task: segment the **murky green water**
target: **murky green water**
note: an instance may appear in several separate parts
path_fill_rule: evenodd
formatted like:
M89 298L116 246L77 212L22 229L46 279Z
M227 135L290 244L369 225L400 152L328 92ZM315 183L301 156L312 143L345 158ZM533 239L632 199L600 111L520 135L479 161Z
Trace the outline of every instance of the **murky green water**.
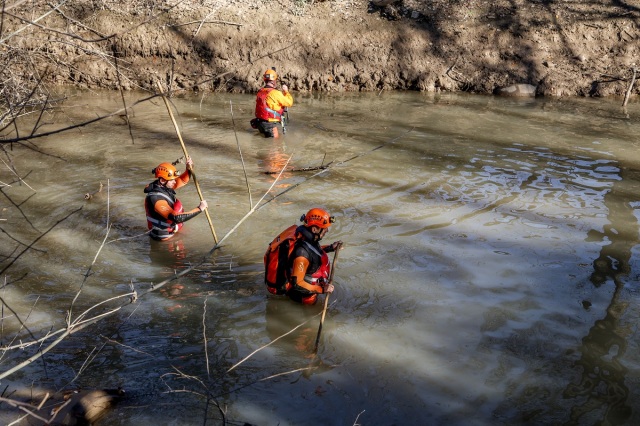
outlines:
M136 291L140 297L133 304L127 295L94 308L85 318L116 308L116 312L68 337L42 358L0 380L4 388L125 388L128 397L104 419L104 424L223 424L290 425L381 425L404 424L481 425L510 424L637 424L639 420L638 281L638 221L640 170L638 105L633 103L623 112L617 100L512 100L489 97L385 92L378 94L296 95L286 135L276 140L261 139L248 125L254 106L253 96L220 94L174 99L176 117L204 196L209 201L212 223L222 248L209 255L215 241L204 214L187 223L182 233L169 243L150 242L146 234L142 191L157 163L179 159L183 152L164 104L160 98L134 106L129 128L121 116L7 149L3 157L25 180L21 185L5 165L0 166L0 224L3 315L2 345L26 344L65 327L65 314L71 309L73 319L98 302ZM268 295L263 284L262 257L269 241L311 207L324 207L338 218L325 240L346 242L335 268L336 291L331 297L316 358L312 355L323 305L305 307ZM83 93L69 99L38 133L117 111L123 105L119 93ZM3 352L0 375L52 343L58 334L39 345ZM276 174L289 158L291 168L332 166L323 173L286 171L267 194ZM178 192L187 209L197 206L199 197L192 183ZM19 415L2 404L2 418L9 422ZM145 94L128 94L128 105ZM256 204L259 208L234 228ZM185 276L165 281L190 267ZM102 184L104 190L85 201Z

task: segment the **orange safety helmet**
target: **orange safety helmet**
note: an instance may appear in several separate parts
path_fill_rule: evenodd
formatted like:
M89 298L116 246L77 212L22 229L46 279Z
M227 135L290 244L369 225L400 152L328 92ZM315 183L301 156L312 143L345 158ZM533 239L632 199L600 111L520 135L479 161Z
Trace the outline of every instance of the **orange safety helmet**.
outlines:
M173 164L166 162L160 164L152 171L155 175L156 178L162 178L166 180L173 180L177 179L180 175Z
M275 81L278 77L278 76L275 70L273 69L268 69L264 72L263 79L265 81Z
M329 228L330 224L335 222L335 217L329 215L329 213L322 209L318 208L313 208L307 212L306 215L302 215L301 220L307 226L316 226L323 229Z

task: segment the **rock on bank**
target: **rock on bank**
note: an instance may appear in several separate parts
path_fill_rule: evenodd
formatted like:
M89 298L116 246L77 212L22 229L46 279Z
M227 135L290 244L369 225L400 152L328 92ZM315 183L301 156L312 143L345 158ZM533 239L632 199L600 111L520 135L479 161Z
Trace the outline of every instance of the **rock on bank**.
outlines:
M263 70L274 65L285 82L295 91L369 91L392 90L495 92L499 88L519 84L533 86L538 96L622 96L627 89L638 52L636 21L640 18L640 8L611 2L548 2L529 0L335 0L331 1L281 0L187 0L170 3L162 1L71 0L52 12L50 3L37 1L10 9L2 35L6 47L26 51L38 60L21 64L34 79L46 74L45 81L90 88L155 89L155 79L172 84L172 89L253 92L260 87ZM35 26L34 16L41 17Z

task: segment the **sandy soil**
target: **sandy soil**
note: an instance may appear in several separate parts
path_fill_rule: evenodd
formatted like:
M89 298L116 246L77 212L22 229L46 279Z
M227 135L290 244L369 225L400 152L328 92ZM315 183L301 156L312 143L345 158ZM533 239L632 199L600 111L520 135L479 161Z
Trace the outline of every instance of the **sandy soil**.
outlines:
M617 1L479 0L315 0L215 0L155 1L75 0L38 22L42 27L33 26L8 40L48 59L39 69L49 66L46 81L89 87L155 88L154 80L171 81L173 89L254 92L261 86L260 74L268 67L274 66L293 91L365 91L396 90L494 92L498 88L516 84L529 84L538 96L623 96L630 85L638 50L640 0ZM13 17L5 20L3 36L26 24ZM10 11L16 16L39 16L31 6ZM51 9L43 3L41 13Z

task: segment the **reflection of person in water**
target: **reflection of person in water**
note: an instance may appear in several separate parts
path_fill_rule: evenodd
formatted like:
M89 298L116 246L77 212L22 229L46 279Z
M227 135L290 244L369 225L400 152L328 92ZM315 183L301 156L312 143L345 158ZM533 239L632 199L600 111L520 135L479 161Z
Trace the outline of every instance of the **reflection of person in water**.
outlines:
M582 378L579 384L570 383L564 391L564 398L579 398L580 403L571 408L571 421L579 425L587 414L602 413L601 424L625 424L631 415L632 410L627 401L629 397L629 389L625 384L625 380L628 370L620 360L624 357L627 346L626 338L619 334L618 316L623 308L612 309L615 302L611 304L604 319L596 321L589 333L582 341L582 358L575 363L582 368Z
M627 424L633 412L629 404L629 388L625 383L629 371L621 361L625 356L630 335L626 327L620 324L620 318L628 308L628 302L621 295L627 277L632 270L631 265L632 252L637 243L638 231L634 208L627 201L630 193L637 193L639 173L632 167L620 166L620 179L612 179L613 185L603 198L608 211L607 218L610 224L604 226L603 231L591 230L586 241L596 241L609 244L603 244L598 257L593 261L593 272L590 279L595 288L614 286L613 294L604 318L597 321L582 340L581 358L575 362L576 367L582 369L582 375L579 383L570 383L566 388L563 395L565 399L576 398L576 405L572 406L569 424ZM583 301L584 309L590 309L591 305L590 301ZM600 417L597 421L595 415Z
M162 280L174 275L176 270L186 267L187 250L181 235L179 234L174 237L162 243L152 244L149 245L149 257L154 265L162 266L167 271L163 275ZM161 294L171 297L176 297L182 293L183 285L178 282L172 282L159 290Z
M318 304L317 309L311 309L299 304L293 304L286 300L278 297L268 297L266 307L266 329L269 337L272 341L284 335L306 321L309 321L303 325L292 333L283 338L284 344L290 344L293 348L302 353L307 357L313 356L313 352L318 329L319 319L318 313L321 312L322 307ZM316 322L313 318L318 318Z
M284 151L284 146L278 147L273 146L269 151L264 161L264 170L268 173L275 179L277 178L280 172L285 166L289 160L290 154L286 154ZM279 179L284 180L291 176L291 173L283 172Z
M620 167L620 180L612 179L613 183L610 189L604 196L604 202L608 212L607 217L610 223L604 226L602 232L595 230L589 231L587 241L597 241L603 243L599 257L592 262L594 270L591 276L591 281L595 287L599 287L611 279L616 286L622 285L622 278L630 273L631 269L630 262L632 251L637 243L638 235L638 222L635 216L635 209L627 202L628 194L636 192L640 189L637 184L640 174L627 167Z
M620 167L620 179L612 179L613 185L603 198L608 211L607 218L611 224L604 226L602 232L590 230L587 241L610 242L601 246L599 257L593 261L593 271L590 280L594 287L613 285L614 291L604 318L596 322L583 339L581 348L582 356L575 364L583 373L579 384L570 383L566 388L563 396L567 399L576 398L578 402L571 409L571 424L627 424L632 414L632 408L628 405L629 389L625 384L629 370L622 361L628 348L628 332L620 323L620 318L628 308L628 303L621 299L621 292L625 285L625 279L631 272L631 260L633 249L637 243L638 231L634 208L627 202L628 194L636 192L639 174L634 167ZM590 301L583 301L584 309L590 309L591 305ZM601 416L598 422L593 416Z

